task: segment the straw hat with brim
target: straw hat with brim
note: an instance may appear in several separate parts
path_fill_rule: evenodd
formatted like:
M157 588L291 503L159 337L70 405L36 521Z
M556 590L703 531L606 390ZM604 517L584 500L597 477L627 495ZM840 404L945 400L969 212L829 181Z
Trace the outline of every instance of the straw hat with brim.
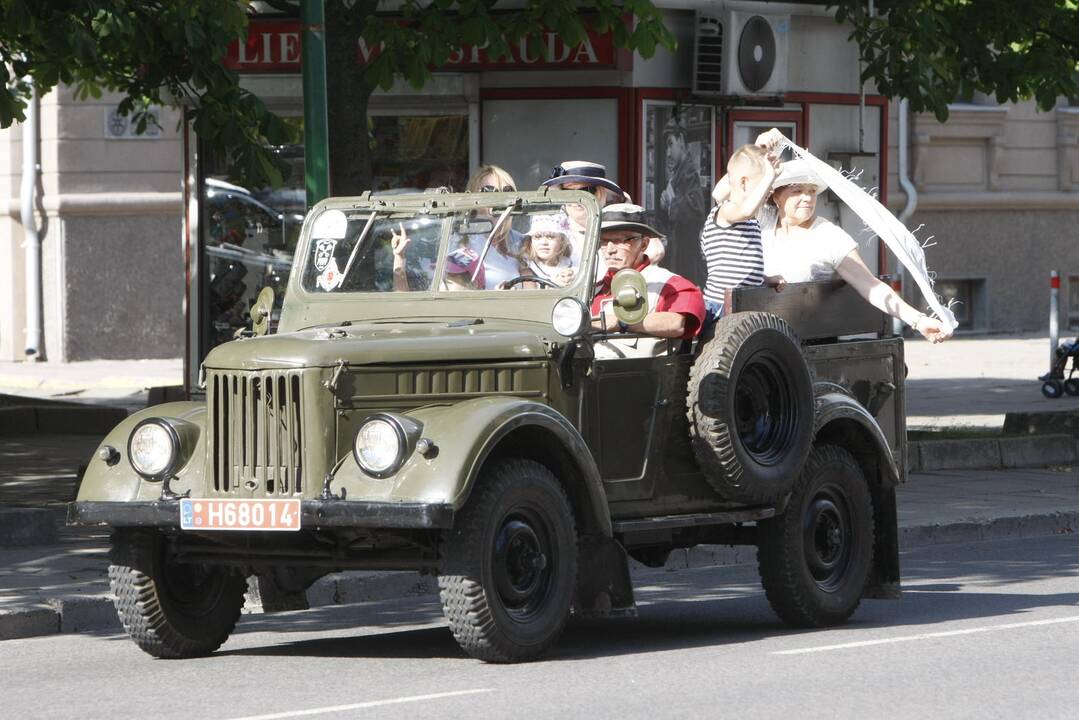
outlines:
M810 185L815 187L818 195L829 187L816 175L805 161L800 159L796 159L781 164L780 169L772 185L773 191L787 185Z
M618 184L606 177L606 168L601 164L584 161L567 161L555 167L550 178L542 182L542 186L550 187L572 182L604 187L612 192L620 199L624 198L624 192Z
M601 231L634 230L648 237L663 237L663 234L651 226L644 222L645 212L641 206L625 203L608 205L601 211Z

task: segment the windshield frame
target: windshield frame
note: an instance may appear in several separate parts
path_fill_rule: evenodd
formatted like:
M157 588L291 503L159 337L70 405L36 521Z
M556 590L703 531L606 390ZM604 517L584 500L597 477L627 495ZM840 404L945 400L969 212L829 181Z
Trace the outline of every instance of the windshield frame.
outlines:
M592 194L582 191L543 190L534 192L437 194L329 199L316 205L308 215L297 248L288 285L288 294L306 303L345 302L354 300L399 303L433 298L452 299L462 296L481 302L497 298L505 300L509 291L516 296L583 297L593 286L587 279L594 277L600 208ZM450 223L444 223L440 233L438 258L433 268L432 281L427 289L403 292L381 291L344 291L322 292L305 288L302 281L303 275L312 259L313 229L319 217L328 210L340 210L351 216L377 214L379 220L396 213L409 213L417 215L446 215L483 208L491 208L496 219L505 209L517 206L523 210L564 205L571 202L582 204L588 209L589 225L586 231L577 278L560 292L554 288L450 291L443 286L446 258L452 231Z

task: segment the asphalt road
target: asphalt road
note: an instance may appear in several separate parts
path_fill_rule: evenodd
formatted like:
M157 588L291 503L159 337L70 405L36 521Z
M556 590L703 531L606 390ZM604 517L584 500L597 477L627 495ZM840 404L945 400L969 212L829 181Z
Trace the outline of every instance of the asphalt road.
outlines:
M144 655L123 635L65 635L0 643L0 714L9 718L327 718L648 718L744 717L911 718L1073 718L1079 716L1079 580L1079 538L1068 536L927 548L903 554L905 594L901 602L865 601L848 626L826 631L799 632L785 629L770 612L751 567L701 569L657 574L638 587L639 619L571 623L555 653L544 661L520 666L489 666L464 657L443 624L436 602L421 598L268 616L245 616L232 639L210 659L162 662Z

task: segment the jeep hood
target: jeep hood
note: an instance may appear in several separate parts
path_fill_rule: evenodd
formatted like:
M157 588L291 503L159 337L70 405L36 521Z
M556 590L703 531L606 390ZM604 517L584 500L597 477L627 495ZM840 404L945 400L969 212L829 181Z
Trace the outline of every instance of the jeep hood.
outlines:
M462 361L495 361L544 357L547 353L541 333L554 334L548 326L535 323L486 320L477 324L466 324L471 318L458 320L358 323L342 327L324 327L232 341L212 349L203 364L212 369L259 369L317 367L330 367L343 360L352 365Z

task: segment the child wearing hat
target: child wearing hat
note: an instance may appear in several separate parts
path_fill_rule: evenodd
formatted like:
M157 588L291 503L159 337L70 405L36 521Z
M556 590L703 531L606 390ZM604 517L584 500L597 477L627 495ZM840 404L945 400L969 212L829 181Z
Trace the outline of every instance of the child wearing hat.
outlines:
M571 233L568 216L561 212L546 214L539 214L532 217L529 233L525 236L522 248L522 258L525 262L528 274L554 282L563 287L570 285L576 274L575 266L571 259L573 244L570 238Z

